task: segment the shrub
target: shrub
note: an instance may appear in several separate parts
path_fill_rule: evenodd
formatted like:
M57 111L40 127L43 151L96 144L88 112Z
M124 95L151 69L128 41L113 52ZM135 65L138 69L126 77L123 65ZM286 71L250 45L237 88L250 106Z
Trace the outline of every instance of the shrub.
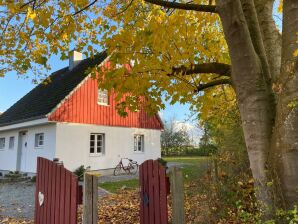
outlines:
M84 179L84 173L91 167L86 167L85 169L84 165L82 165L78 167L73 173L77 176L79 181L83 181Z

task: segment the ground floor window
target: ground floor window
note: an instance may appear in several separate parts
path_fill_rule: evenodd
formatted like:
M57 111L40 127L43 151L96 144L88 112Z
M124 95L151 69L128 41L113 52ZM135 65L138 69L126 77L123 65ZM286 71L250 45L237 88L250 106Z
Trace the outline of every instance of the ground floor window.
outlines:
M134 138L134 151L137 152L144 152L144 135L135 135Z
M0 138L0 149L4 149L5 147L5 138Z
M90 155L97 156L95 155L100 155L104 154L105 148L105 135L102 133L92 133L90 136L90 152L89 150Z
M40 147L44 146L44 133L39 133L35 134L35 147Z
M14 138L15 140L14 136L11 136L9 139L9 149L13 149L14 147Z

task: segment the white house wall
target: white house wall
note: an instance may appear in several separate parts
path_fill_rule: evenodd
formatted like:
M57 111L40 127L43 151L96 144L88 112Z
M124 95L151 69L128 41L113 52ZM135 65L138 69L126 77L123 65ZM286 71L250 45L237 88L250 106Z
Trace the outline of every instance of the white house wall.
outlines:
M63 162L65 167L73 171L81 165L90 166L92 170L106 169L113 168L117 165L120 159L126 157L137 161L139 164L148 159L156 159L161 156L160 145L160 130L134 128L116 127L92 125L63 123L57 123L56 130L56 153L55 157L60 158ZM104 155L95 157L89 155L90 139L90 133L105 133L105 151ZM140 134L144 135L144 152L140 153L134 152L134 134Z
M18 149L18 132L16 131L6 131L4 132L0 132L0 138L5 138L5 147L4 149L0 149L0 170L10 170L15 171L16 169L17 147ZM9 149L9 139L10 137L14 137L15 138L14 143L14 147L11 149Z
M22 158L25 163L24 168L20 171L25 172L36 173L36 160L38 156L44 157L52 160L54 158L56 145L56 131L55 124L45 124L47 125L42 125L18 129L7 131L0 131L0 137L6 137L5 144L5 149L0 151L0 170L8 170L13 171L17 170L17 157L18 153L19 133L22 132L27 131L27 145L26 152L23 153ZM35 134L44 132L44 146L39 148L35 148ZM15 136L14 148L9 150L9 137Z

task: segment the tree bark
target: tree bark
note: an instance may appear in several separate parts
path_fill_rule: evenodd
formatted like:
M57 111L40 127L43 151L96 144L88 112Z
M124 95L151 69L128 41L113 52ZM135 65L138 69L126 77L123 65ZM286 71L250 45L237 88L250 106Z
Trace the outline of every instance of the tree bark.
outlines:
M298 104L298 57L294 57L293 52L298 49L297 37L298 25L298 0L284 0L283 19L282 50L282 61L281 74L278 80L281 87L281 92L279 98L277 107L276 124L275 130L277 138L276 139L275 146L278 150L275 158L278 162L277 172L278 172L282 190L286 206L289 208L298 203L298 105L293 105L296 101Z
M272 204L270 194L266 183L270 180L266 171L272 130L272 103L270 95L268 92L268 87L264 78L264 72L260 58L255 49L244 14L240 0L217 0L217 7L222 23L226 40L229 47L229 51L232 63L232 79L234 86L241 115L245 140L248 152L252 173L255 180L255 185L258 199L269 205Z
M274 0L255 0L255 5L257 13L259 24L260 26L267 58L270 70L272 82L276 82L277 78L280 73L281 59L281 35L278 30L276 26L272 16Z

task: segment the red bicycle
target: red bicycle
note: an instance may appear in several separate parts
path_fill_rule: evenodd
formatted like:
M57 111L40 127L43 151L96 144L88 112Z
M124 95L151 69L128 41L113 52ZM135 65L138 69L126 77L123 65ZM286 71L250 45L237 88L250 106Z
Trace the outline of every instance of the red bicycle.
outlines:
M132 160L132 159L125 158L121 158L121 159L117 166L115 167L114 172L114 176L116 176L122 173L122 171L123 171L128 174L136 174L139 166L137 162ZM123 160L126 160L127 164L127 166L124 162L123 164Z

